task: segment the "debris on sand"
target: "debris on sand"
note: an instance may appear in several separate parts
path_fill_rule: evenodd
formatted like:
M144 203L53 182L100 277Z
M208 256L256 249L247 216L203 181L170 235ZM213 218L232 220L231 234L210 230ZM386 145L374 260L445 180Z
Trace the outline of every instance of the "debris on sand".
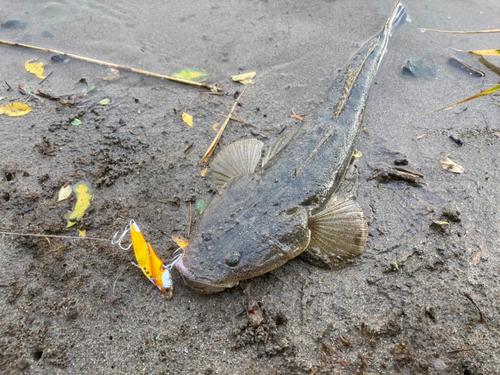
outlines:
M418 60L407 60L406 64L403 67L403 72L405 72L416 77L420 77L424 78L428 80L432 80L436 78L436 69L434 63L431 59L427 58L422 58Z
M464 172L464 168L453 161L447 157L446 158L440 159L441 164L443 168L449 171L457 174L461 174Z

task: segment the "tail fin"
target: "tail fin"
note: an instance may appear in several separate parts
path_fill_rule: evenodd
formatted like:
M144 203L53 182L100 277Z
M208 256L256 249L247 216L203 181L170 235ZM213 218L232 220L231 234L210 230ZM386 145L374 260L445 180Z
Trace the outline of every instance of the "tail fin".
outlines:
M385 27L385 31L392 35L393 32L403 24L409 21L409 19L404 7L399 0L398 0L393 9Z

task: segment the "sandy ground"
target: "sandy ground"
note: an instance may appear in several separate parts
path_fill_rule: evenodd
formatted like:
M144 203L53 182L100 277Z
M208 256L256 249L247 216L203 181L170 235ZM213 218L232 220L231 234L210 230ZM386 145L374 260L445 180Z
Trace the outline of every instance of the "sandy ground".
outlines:
M366 111L364 132L357 147L361 151L358 199L369 221L370 235L365 252L349 267L337 272L318 269L297 258L272 272L217 295L197 296L182 285L179 275L174 273L175 299L167 300L131 263L133 255L105 242L4 236L0 237L0 374L14 374L490 374L500 373L499 314L500 149L499 98L494 95L445 112L422 116L417 115L449 105L496 84L500 78L477 62L477 57L462 55L462 59L486 72L486 78L474 77L448 63L453 47L465 50L498 48L498 36L421 33L420 27L454 30L498 29L498 2L484 1L422 1L405 4L412 21L396 32L383 62ZM0 28L0 39L46 47L166 74L188 67L202 67L213 74L207 83L222 86L225 95L216 96L199 89L126 72L118 82L102 81L110 72L104 67L72 59L68 64L52 63L48 53L1 46L0 104L27 100L16 88L20 83L64 98L83 90L82 77L97 88L85 97L77 94L78 105L62 105L55 101L30 101L33 112L17 119L0 115L0 231L77 236L76 228L65 230L64 214L74 206L75 200L56 202L58 189L67 182L89 181L95 190L91 209L76 227L92 237L109 238L133 217L163 260L170 260L176 248L172 234L187 235L190 220L189 203L193 204L192 227L200 220L194 204L201 200L209 203L214 191L197 164L215 135L212 125L223 120L242 86L232 82L229 75L256 69L256 83L247 89L235 114L257 128L231 121L219 145L252 136L270 146L283 128L299 127L299 121L289 117L292 109L307 116L319 103L336 74L360 45L382 28L393 1L242 1L230 3L194 1L178 6L145 0L140 6L131 1L15 1L7 0L0 12L0 24L18 19L17 28ZM425 176L419 184L375 177L376 172L402 158L410 163L404 167ZM429 80L401 74L407 59L430 58L436 66L436 79ZM44 83L24 70L25 60L42 60L53 73ZM460 176L443 170L438 160L447 155L466 169ZM181 111L194 115L193 128L182 123ZM248 304L259 303L257 319L246 311ZM104 97L113 100L111 106L96 105ZM432 226L432 221L448 221L450 225ZM76 117L83 121L78 127L69 123ZM462 147L448 136L462 138Z

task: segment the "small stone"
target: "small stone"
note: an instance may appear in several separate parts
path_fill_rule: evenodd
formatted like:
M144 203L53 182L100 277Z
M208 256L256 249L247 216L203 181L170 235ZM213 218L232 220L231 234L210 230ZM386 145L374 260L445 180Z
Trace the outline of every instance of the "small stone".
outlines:
M442 215L446 217L450 220L454 222L460 222L461 220L461 212L460 212L456 203L452 203L447 205L442 208Z

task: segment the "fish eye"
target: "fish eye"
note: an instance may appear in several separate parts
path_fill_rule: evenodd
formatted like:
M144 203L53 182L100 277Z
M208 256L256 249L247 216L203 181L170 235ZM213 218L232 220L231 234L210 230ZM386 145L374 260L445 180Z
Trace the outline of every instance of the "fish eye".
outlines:
M230 267L234 267L238 265L240 261L241 257L242 256L238 253L231 253L225 257L225 261L226 265Z

